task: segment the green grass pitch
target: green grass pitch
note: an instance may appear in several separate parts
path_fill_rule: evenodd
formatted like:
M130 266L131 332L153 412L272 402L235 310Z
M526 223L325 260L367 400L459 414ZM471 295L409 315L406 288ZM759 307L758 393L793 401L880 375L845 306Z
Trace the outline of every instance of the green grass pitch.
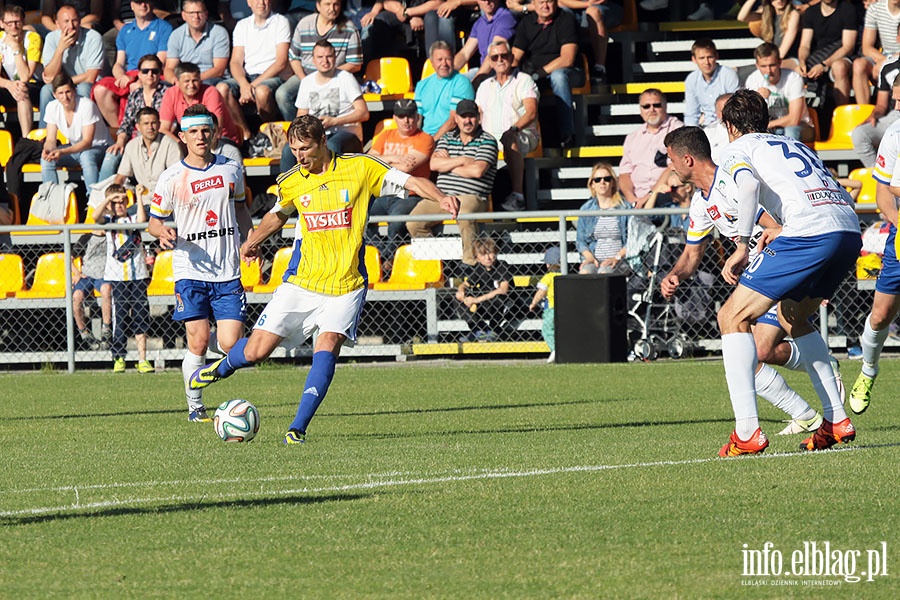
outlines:
M0 435L0 598L257 597L388 598L899 598L900 589L900 403L897 398L900 363L885 360L869 412L855 418L858 440L842 450L810 454L797 450L803 435L777 436L783 414L761 401L761 419L772 443L764 456L722 460L715 455L734 427L721 361L661 361L649 364L547 365L541 362L342 365L303 446L283 446L280 440L294 413L307 368L280 366L246 370L206 391L208 407L237 396L251 400L261 412L261 432L250 444L222 444L209 424L188 424L178 369L146 376L100 372L0 374L4 396ZM830 574L784 575L805 549L823 551L828 543ZM786 373L786 378L815 407L820 406L804 373ZM778 576L747 573L747 557L781 570ZM845 360L844 377L849 389L860 366ZM847 581L851 566L855 575L875 567L888 573Z

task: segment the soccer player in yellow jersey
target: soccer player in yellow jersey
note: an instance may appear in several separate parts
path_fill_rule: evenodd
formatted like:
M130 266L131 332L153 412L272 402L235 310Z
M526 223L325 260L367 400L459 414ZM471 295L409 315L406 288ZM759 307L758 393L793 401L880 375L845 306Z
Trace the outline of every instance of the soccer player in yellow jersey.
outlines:
M283 280L257 321L249 338L240 339L224 358L195 371L191 378L191 388L199 389L268 357L281 344L292 348L318 330L312 363L295 418L284 438L285 444L303 443L309 423L326 393L334 375L336 361L345 340L355 341L357 326L364 304L368 281L365 268L363 239L371 198L379 196L384 182L398 185L421 197L437 200L442 208L456 217L459 206L458 198L444 195L429 179L410 176L369 155L335 155L327 148L324 127L316 117L305 115L293 120L286 136L298 164L277 178L279 200L241 247L242 259L251 261L258 256L260 244L281 228L291 215L298 213L297 231L290 265Z

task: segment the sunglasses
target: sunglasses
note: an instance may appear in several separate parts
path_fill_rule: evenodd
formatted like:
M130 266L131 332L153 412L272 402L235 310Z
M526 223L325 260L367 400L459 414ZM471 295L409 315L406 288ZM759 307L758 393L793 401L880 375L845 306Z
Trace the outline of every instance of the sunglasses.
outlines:
M509 58L509 54L505 53L500 53L502 54L498 54L490 55L490 57L489 57L492 62L496 62L500 60L506 60Z
M593 177L591 180L592 183L599 183L601 182L610 183L615 179L611 176L596 176L598 177Z
M641 103L640 108L647 110L651 108L655 108L657 109L662 108L663 104L658 102L656 103L652 103L642 104Z
M146 75L148 74L159 75L161 72L161 70L157 68L141 68L139 72Z

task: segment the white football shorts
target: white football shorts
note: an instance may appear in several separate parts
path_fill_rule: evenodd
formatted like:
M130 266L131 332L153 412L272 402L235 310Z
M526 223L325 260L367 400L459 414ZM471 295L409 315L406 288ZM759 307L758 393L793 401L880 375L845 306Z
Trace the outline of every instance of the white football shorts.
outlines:
M363 288L340 296L333 296L321 294L307 290L290 283L285 282L279 286L255 323L254 327L277 335L285 339L280 345L289 349L300 345L317 331L343 334L351 344L356 341L359 320L364 306L367 288Z

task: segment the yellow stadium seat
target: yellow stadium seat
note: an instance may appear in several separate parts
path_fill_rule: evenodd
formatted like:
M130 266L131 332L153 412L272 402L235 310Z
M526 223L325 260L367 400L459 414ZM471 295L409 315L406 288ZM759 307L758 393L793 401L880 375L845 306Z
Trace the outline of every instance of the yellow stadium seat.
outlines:
M364 94L364 100L373 101L389 99L398 99L413 91L410 65L406 58L398 57L382 57L384 58L369 61L366 66L364 81L372 81L378 84L382 91L378 94L370 93Z
M815 151L832 150L853 150L853 144L850 136L853 129L865 121L872 113L874 106L870 104L847 104L835 108L833 112L830 135L829 139L822 141L817 141L814 145Z
M241 282L245 290L246 291L250 291L261 282L261 273L260 260L256 259L249 264L242 260L240 264L241 272Z
M33 283L30 289L15 292L15 298L33 299L38 298L44 299L65 297L66 289L65 281L67 265L63 252L43 254L38 260Z
M372 289L389 291L394 290L421 290L432 287L439 287L443 285L444 279L442 269L442 261L438 259L414 259L411 245L404 245L399 247L395 254L390 277L388 281L375 283Z
M174 295L174 289L175 281L173 269L173 253L170 249L157 253L154 263L150 281L147 290L147 294L151 296L169 296Z
M18 292L24 289L25 285L24 276L24 269L22 259L19 255L11 254L0 254L0 298L4 298L13 296Z
M376 124L375 129L373 135L373 139L386 130L397 129L397 125L393 118L387 118L389 119L384 119Z
M28 139L36 141L43 141L46 137L46 129L42 128L32 129L26 136ZM23 173L40 173L41 171L40 163L29 163L23 165L22 170ZM59 144L67 144L68 142L67 138L57 129L57 139ZM80 170L80 167L71 167L74 170ZM62 167L63 170L68 170L70 167Z
M271 271L267 283L253 286L253 293L272 293L281 283L284 275L290 263L293 247L286 247L278 250L274 257Z
M13 144L12 135L9 130L2 129L0 132L0 166L5 168L13 152Z
M876 189L877 185L872 173L874 169L868 168L859 168L850 172L849 179L862 182L862 188L856 199L856 204L870 204L874 207L876 200Z
M77 197L73 191L69 195L63 221L64 224L73 224L78 223L78 212ZM29 213L25 224L27 225L44 226L59 223L50 223ZM32 204L34 201L33 197Z
M367 245L365 248L365 253L364 262L368 277L369 287L373 287L375 283L381 282L382 272L380 252L375 246Z

